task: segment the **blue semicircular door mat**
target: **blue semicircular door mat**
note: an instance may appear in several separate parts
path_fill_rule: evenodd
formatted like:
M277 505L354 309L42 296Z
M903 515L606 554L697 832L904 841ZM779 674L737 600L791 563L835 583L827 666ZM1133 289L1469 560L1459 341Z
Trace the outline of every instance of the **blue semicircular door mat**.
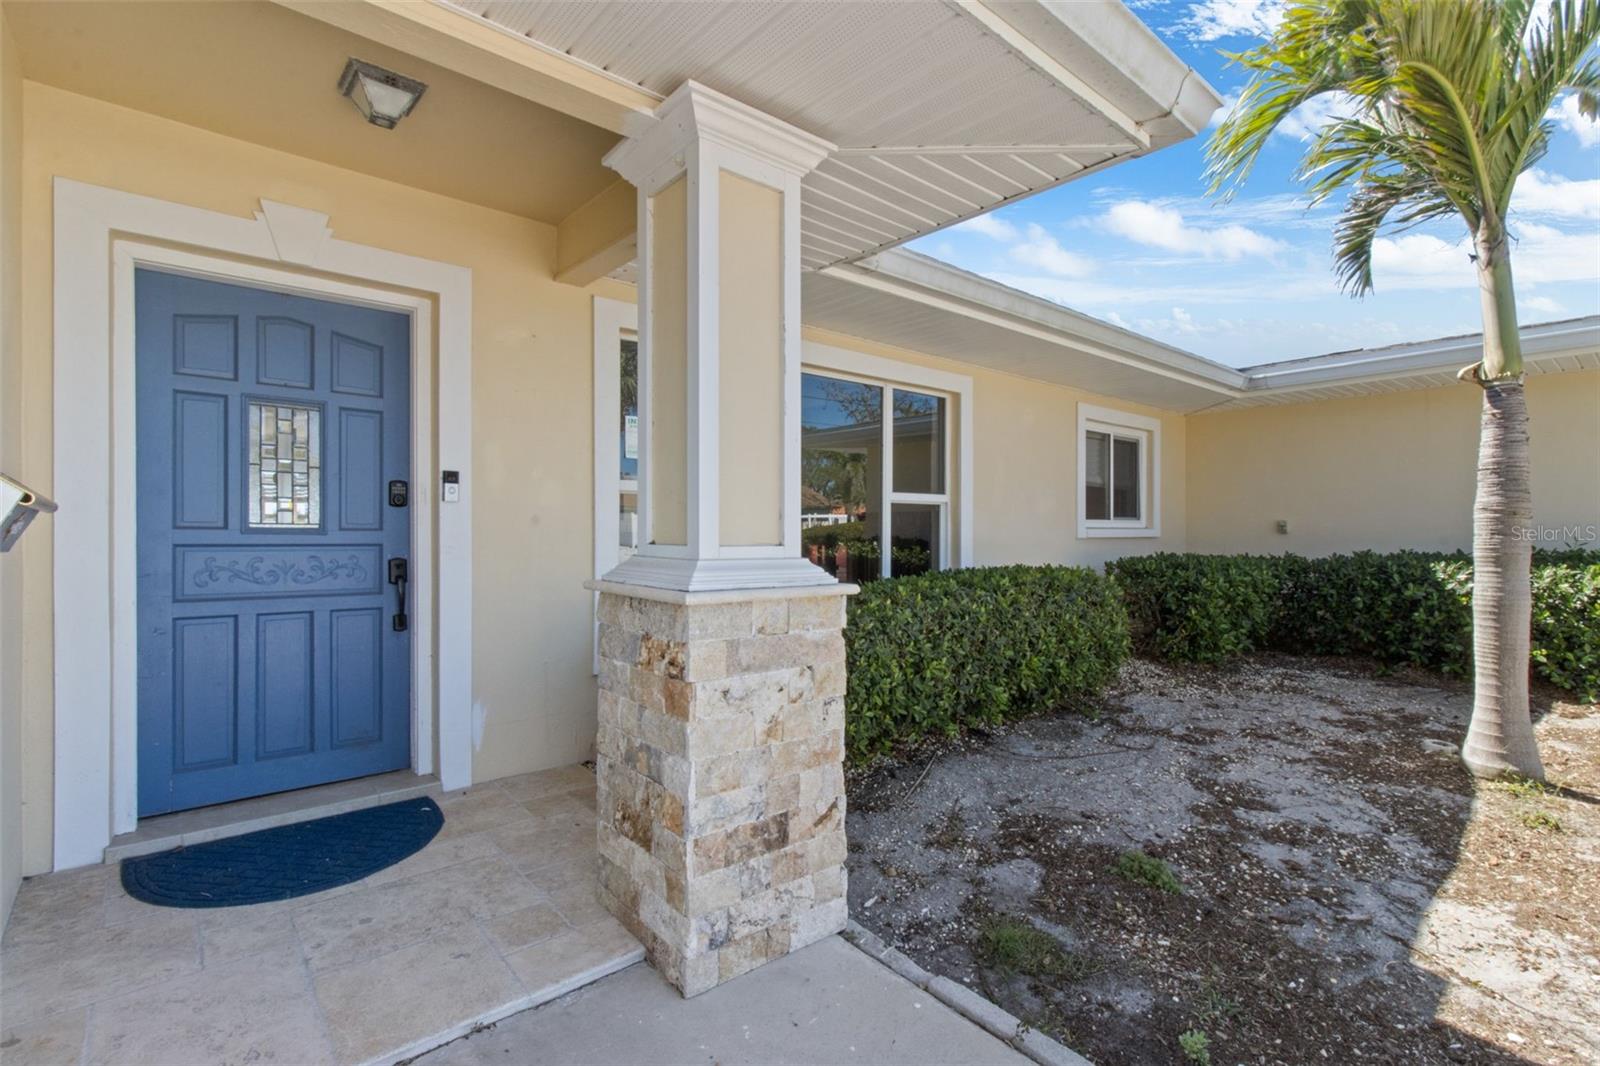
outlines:
M434 800L423 797L227 838L124 861L121 866L121 884L132 897L161 907L199 908L238 906L282 900L322 891L360 880L423 849L443 827L444 817Z

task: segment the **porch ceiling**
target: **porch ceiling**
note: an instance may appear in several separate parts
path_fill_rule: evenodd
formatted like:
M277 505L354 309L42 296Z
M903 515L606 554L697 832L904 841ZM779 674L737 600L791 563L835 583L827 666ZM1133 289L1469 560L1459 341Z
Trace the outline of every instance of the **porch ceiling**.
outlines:
M840 145L803 183L802 262L810 271L860 257L1192 134L1206 123L1219 99L1118 1L1056 4L1037 0L986 3L798 0L778 5L729 0L591 3L584 0L462 0L455 7L554 53L662 98L690 78Z
M471 77L274 4L244 0L227 3L5 0L6 21L19 42L25 78L268 147L552 224L559 221L616 179L599 161L617 138L607 130ZM393 131L367 125L336 89L339 73L352 55L422 79L430 88L415 112Z

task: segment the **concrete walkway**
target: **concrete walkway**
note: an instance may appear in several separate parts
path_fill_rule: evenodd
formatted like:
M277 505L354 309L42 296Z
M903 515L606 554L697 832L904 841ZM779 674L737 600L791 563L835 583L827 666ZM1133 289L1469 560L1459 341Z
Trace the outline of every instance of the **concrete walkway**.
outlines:
M721 1066L834 1063L915 1064L919 1066L1029 1063L1027 1058L836 935L687 1001L646 965L636 965L543 1006L508 1018L493 1027L440 1048L415 1060L421 1066L550 1062L615 1066L715 1063Z

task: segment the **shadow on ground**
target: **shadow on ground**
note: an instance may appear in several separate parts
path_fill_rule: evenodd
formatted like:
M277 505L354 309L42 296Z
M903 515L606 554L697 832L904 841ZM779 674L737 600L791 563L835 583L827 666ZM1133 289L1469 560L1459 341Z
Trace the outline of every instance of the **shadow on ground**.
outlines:
M1062 712L856 774L850 789L850 900L853 917L933 970L965 982L1104 1066L1200 1060L1199 1043L1216 1062L1590 1063L1600 1056L1600 810L1589 800L1600 785L1600 710L1538 697L1539 731L1548 774L1572 793L1475 785L1455 755L1472 704L1467 687L1422 674L1384 675L1364 666L1309 659L1259 658L1222 672L1133 662L1097 717ZM1183 886L1176 894L1152 885L1123 857L1135 850L1162 861Z

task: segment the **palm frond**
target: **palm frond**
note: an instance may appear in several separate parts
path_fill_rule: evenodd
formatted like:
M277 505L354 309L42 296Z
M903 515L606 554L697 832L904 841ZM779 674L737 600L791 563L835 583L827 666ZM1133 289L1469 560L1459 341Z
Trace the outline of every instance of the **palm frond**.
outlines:
M1379 234L1454 215L1487 247L1499 247L1515 180L1547 150L1551 129L1545 115L1561 92L1577 92L1580 112L1600 117L1600 0L1301 0L1291 5L1269 42L1233 58L1251 72L1251 82L1209 143L1207 173L1213 192L1238 190L1286 117L1307 101L1334 91L1349 99L1348 113L1325 125L1304 151L1297 172L1314 203L1350 193L1334 234L1335 267L1343 287L1355 295L1372 289L1372 247Z
M1323 95L1344 90L1352 80L1372 73L1377 56L1365 39L1374 4L1372 0L1327 0L1293 4L1273 39L1255 49L1229 55L1234 62L1254 72L1250 82L1207 146L1207 179L1211 192L1231 196L1246 180L1276 129L1297 108Z
M1373 290L1372 259L1375 240L1389 222L1392 212L1403 211L1405 224L1415 225L1424 220L1453 212L1454 205L1439 198L1412 174L1401 171L1388 175L1370 175L1350 197L1335 226L1334 235L1335 268L1341 287L1355 296Z
M1543 118L1561 92L1569 88L1578 90L1580 111L1587 107L1590 113L1600 112L1600 73L1593 51L1600 36L1600 4L1592 0L1552 0L1547 23L1531 27L1502 110L1486 130L1495 187L1495 207L1502 218L1508 208L1516 178L1541 157L1547 146L1549 129Z

